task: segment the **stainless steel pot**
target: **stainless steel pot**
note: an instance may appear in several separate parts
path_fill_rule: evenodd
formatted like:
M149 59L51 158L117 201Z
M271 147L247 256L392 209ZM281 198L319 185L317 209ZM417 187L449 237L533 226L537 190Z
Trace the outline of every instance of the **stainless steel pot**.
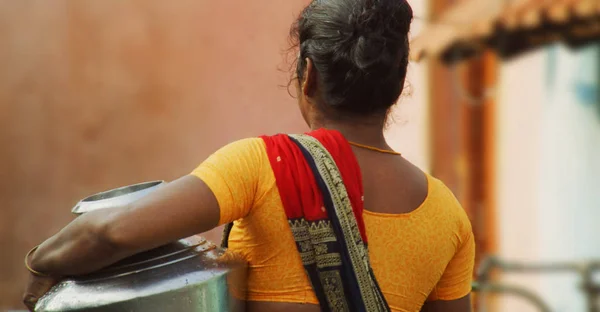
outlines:
M241 311L245 310L244 299L244 290L246 283L246 262L239 256L220 248L200 237L194 236L131 257L92 274L68 279L58 284L39 301L35 310L41 312L103 311L152 312ZM164 185L164 181L155 181L124 187L93 195L79 202L72 210L76 214L128 204L148 194Z

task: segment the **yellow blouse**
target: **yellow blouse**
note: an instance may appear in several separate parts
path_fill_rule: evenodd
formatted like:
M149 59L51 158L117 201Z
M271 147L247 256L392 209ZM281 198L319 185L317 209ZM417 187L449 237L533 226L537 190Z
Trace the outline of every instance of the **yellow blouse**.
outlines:
M235 221L229 240L229 248L243 255L249 263L248 287L246 291L247 299L253 301L290 302L319 304L303 267L289 227L262 139L252 138L235 142L224 147L211 156L191 173L207 184L217 198L220 208L220 225ZM466 213L448 188L440 181L428 175L428 195L419 208L407 214L386 214L364 211L366 231L369 241L369 255L375 275L387 301L393 311L419 311L425 300L450 300L462 298L470 292L473 272L475 247L471 226Z

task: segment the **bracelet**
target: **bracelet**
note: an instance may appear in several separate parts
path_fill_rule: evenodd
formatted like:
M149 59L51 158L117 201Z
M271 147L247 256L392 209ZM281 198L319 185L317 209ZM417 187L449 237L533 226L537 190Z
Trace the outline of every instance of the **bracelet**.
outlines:
M38 249L39 245L38 245L34 247L26 254L24 261L25 266L29 272L36 276L41 277L51 277L51 275L45 274L35 270L29 265L28 260L32 253L36 251Z

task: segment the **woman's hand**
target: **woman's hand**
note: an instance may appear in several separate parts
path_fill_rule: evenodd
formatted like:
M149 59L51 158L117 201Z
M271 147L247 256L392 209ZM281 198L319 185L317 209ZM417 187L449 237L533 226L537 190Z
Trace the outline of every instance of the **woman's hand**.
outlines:
M30 274L28 284L25 292L23 298L24 303L30 311L34 311L36 304L40 298L50 290L53 286L57 284L60 280L59 278L51 277L43 277Z

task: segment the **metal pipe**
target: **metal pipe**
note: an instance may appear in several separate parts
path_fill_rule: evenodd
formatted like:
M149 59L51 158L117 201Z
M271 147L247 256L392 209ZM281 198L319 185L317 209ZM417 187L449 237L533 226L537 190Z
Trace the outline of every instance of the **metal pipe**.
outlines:
M490 274L495 268L504 272L518 272L553 273L572 272L577 274L581 277L582 281L581 285L586 299L587 311L592 312L600 312L600 308L596 302L597 298L600 294L600 286L593 281L593 273L600 269L600 261L562 262L528 263L513 261L505 261L495 256L490 256L482 260L477 272L477 278L478 282L474 284L473 289L482 292L479 302L485 305L486 293L491 292L512 293L527 299L541 308L542 306L547 307L541 299L531 292L523 288L499 283L490 282L491 278Z
M524 299L528 302L532 304L536 307L542 312L551 312L550 307L536 294L530 291L525 288L513 285L504 284L500 283L473 283L473 291L478 292L478 299L481 305L482 309L481 311L485 311L485 300L488 293L506 293L511 294Z

